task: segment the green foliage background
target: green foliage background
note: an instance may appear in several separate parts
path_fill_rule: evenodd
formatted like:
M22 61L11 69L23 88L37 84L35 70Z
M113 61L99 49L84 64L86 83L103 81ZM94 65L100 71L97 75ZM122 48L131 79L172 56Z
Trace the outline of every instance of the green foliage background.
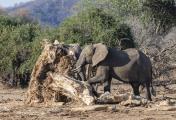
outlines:
M6 74L7 73L12 72L13 66L13 61L18 61L16 60L20 58L20 65L17 72L19 73L23 73L26 71L31 71L35 62L39 55L41 51L41 43L43 38L53 40L56 34L55 33L55 29L48 28L42 29L40 25L36 23L30 22L20 18L16 17L5 16L1 15L0 18L0 57L1 55L0 64L0 75Z
M85 45L85 44L102 42L109 46L118 47L120 46L121 40L123 38L128 38L131 43L132 44L127 47L134 47L133 35L132 34L129 26L123 22L124 17L115 16L113 12L108 9L96 6L100 5L94 1L93 1L87 0L89 1L84 1L83 3L78 5L78 8L84 8L79 10L78 11L76 15L69 18L62 23L59 29L59 31L60 39L63 40L68 43L72 42L76 42L82 44L80 45ZM102 3L106 1L101 1L102 6L103 5L107 5L106 3Z
M150 23L153 23L156 32L161 34L168 31L171 27L175 26L176 22L176 6L174 0L82 0L74 7L74 14L70 17L62 22L58 27L44 27L35 22L24 17L13 17L9 16L3 12L0 13L0 76L10 73L14 70L14 67L17 68L16 74L25 74L26 71L31 71L37 59L40 54L42 49L41 44L43 39L47 39L51 41L57 39L66 43L79 43L83 46L87 44L101 42L109 46L114 47L119 47L122 49L138 46L131 31L130 25L126 21L132 16L137 17L143 25L147 28ZM19 64L15 63L15 61L19 61Z

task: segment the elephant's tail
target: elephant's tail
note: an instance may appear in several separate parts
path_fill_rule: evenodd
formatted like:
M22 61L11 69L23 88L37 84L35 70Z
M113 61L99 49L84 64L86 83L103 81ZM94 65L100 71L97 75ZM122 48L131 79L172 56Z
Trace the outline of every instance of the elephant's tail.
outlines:
M153 86L152 80L153 78L152 74L153 75L152 67L151 69L151 85L150 83L151 89L150 90L152 95L155 96L156 96L156 92Z
M151 94L154 96L156 96L156 92L153 86L152 81L151 84Z

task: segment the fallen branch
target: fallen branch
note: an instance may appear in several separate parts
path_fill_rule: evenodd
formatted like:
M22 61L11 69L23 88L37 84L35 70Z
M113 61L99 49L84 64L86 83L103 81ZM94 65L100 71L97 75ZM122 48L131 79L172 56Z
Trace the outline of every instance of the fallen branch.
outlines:
M92 89L90 85L86 84L85 83L80 81L78 82L77 80L73 80L61 75L57 74L50 74L50 76L53 80L52 84L50 84L49 88L66 96L69 98L78 102L81 102L87 105L91 105L94 104L95 99L94 98L92 93Z

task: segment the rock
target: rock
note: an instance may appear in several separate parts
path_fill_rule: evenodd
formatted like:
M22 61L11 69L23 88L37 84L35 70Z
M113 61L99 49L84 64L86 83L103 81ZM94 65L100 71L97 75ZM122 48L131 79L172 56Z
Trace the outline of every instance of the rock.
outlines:
M83 107L71 108L71 111L74 112L80 112L91 111L95 111L108 110L108 106L106 105L95 105L91 106L87 106Z
M170 85L168 85L167 88L169 88L171 90L176 90L176 85L174 84Z
M164 111L176 111L176 106L161 106L157 108L157 110Z
M173 104L174 103L171 104L169 100L164 100L166 101L162 101L157 105L156 105L153 107L147 110L152 111L156 111L154 110L161 111L176 111L176 104L175 103Z
M161 101L159 104L159 106L176 106L176 100L174 99L168 99L164 101Z
M0 107L0 112L12 112L12 110L6 107Z
M148 102L148 100L144 98L145 99L141 99L141 103L144 105L146 105Z
M113 105L108 107L108 110L114 112L116 112L121 111L117 108L116 104Z
M120 103L120 104L124 106L127 106L131 104L131 100L127 100Z
M114 96L108 92L106 92L100 96L97 100L97 103L105 104L106 103L113 103L114 101Z
M154 110L163 111L176 111L176 100L174 99L167 99L163 101L162 101L157 105L156 105L152 108L148 109L150 110Z
M106 92L100 96L97 100L97 103L102 104L108 104L119 103L128 99L128 95L126 94L112 95L111 93L107 92Z
M169 105L173 105L171 106L176 105L176 99L170 99L169 101Z
M175 99L176 101L176 94L166 94L168 95L160 96L168 99Z
M118 94L120 95L115 95L114 98L117 103L118 101L118 103L129 99L129 95L127 94Z
M116 105L113 105L112 107L112 111L116 111L117 110Z
M66 103L64 102L49 102L51 103L48 102L46 103L45 104L46 107L51 106L55 106L60 107L64 105Z
M141 105L141 101L139 100L133 100L132 99L131 104L135 106L140 106Z
M135 106L146 105L148 102L148 100L140 96L137 96L131 95L128 100L121 102L121 105L126 106Z
M55 114L63 112L63 109L59 108L53 108L49 110L46 112L50 114L51 113Z
M146 105L148 102L148 100L143 97L139 96L130 95L130 96L127 94L112 95L111 93L107 92L106 92L100 96L97 100L97 103L104 104L108 104L121 103L121 105L126 106L135 106Z

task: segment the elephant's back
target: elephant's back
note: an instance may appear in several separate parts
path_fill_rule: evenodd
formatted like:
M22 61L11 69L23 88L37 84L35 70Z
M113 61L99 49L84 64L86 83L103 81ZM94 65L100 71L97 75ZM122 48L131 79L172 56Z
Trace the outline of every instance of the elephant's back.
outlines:
M151 70L152 64L150 58L141 51L139 51L140 59L141 64L146 65L143 67L150 67Z
M139 51L137 49L133 48L128 48L130 49L122 50L126 53L127 53L129 58L132 59L136 58L137 60L139 57Z
M134 66L136 69L136 74L138 74L141 79L147 79L145 78L151 79L152 75L151 77L152 73L152 65L149 57L146 56L142 51L132 48L125 50L129 56L131 60L132 58L135 62ZM132 71L132 75L134 74L133 72L135 71ZM133 67L132 69L134 69Z
M137 81L137 83L140 79L140 82L144 81L148 79L151 79L151 64L150 60L145 54L138 50L133 48L132 48L121 51L118 51L117 53L117 57L116 61L120 62L117 66L113 67L113 69L112 76L117 79L124 82L132 82ZM113 56L115 56L114 54Z
M141 77L143 77L144 80L148 80L151 81L152 79L152 64L149 57L148 57L141 51L139 51L140 59L139 57L138 63L140 67L140 72L142 72L143 73Z
M137 58L137 61L144 65L151 66L151 62L149 57L148 57L141 51L134 48L130 48L122 51L126 52L128 55L128 56L131 60L135 58L136 60Z
M146 71L146 75L147 73L151 79L152 75L152 64L150 58L145 55L142 51L139 51L140 57L139 61L140 60L141 69L142 68L145 73Z

